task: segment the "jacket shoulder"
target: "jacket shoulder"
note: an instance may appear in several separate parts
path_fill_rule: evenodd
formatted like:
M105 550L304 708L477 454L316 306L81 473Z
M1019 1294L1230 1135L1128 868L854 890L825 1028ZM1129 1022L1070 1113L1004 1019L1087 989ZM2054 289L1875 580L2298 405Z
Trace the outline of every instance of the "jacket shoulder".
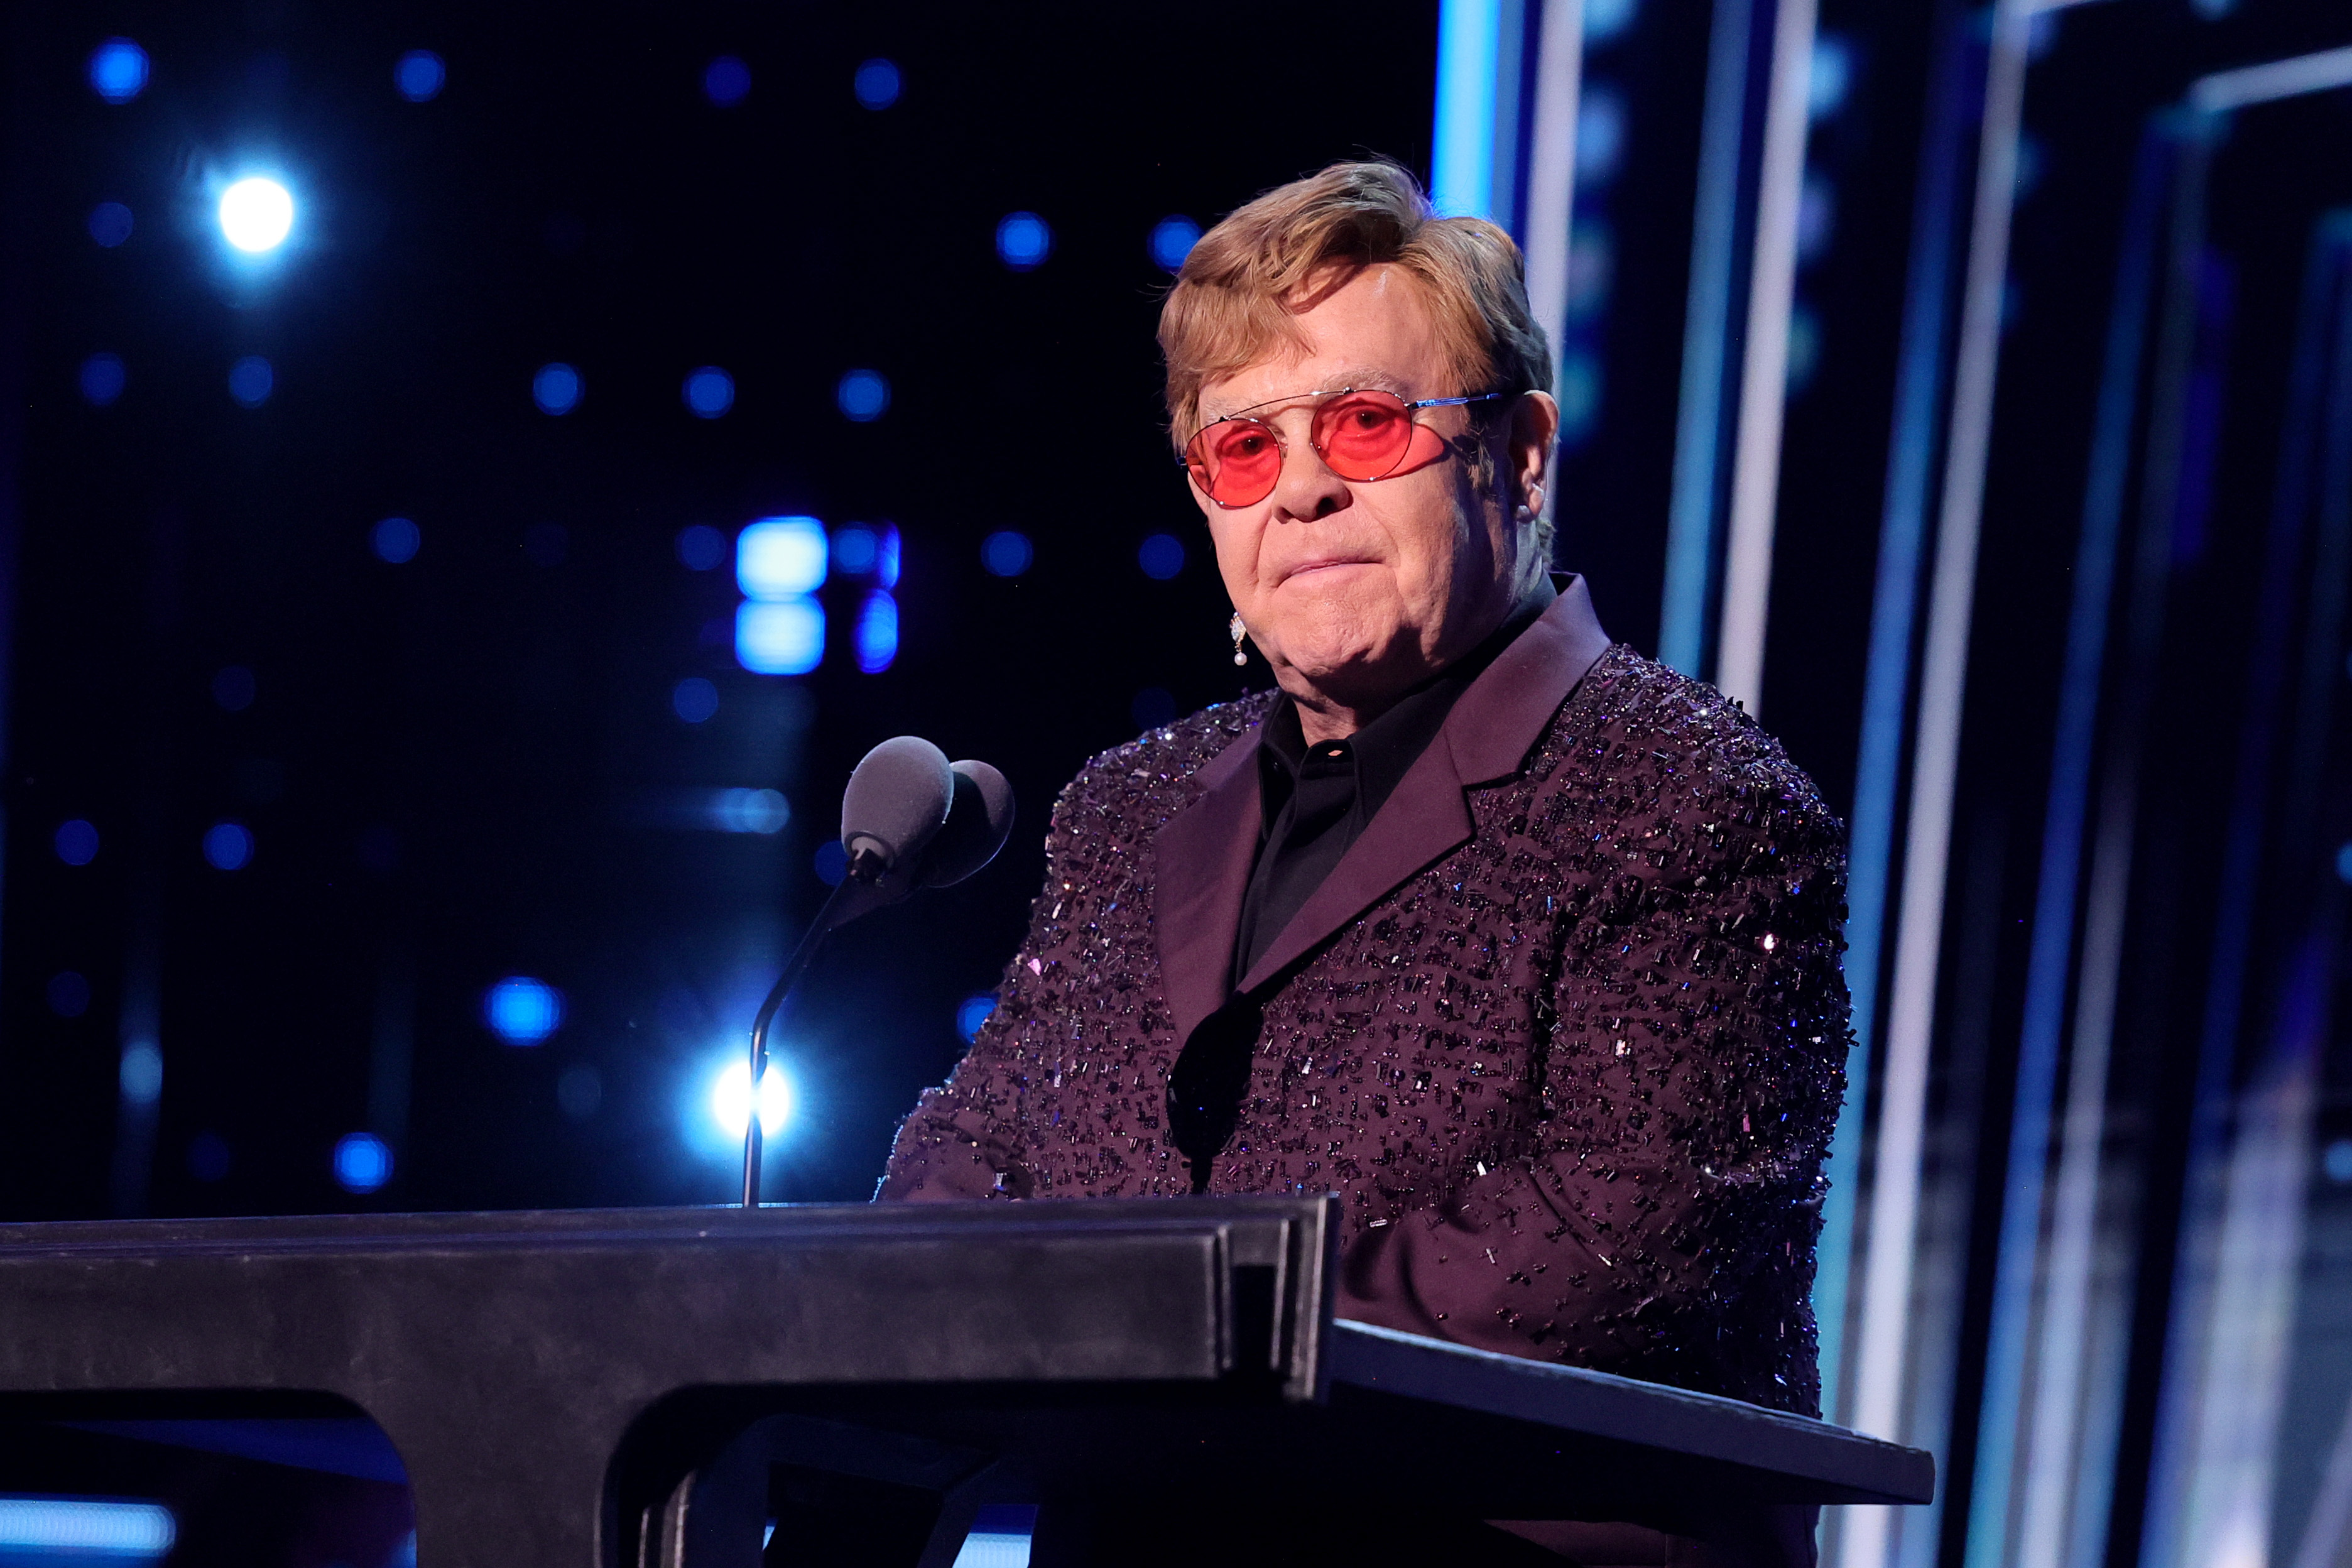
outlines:
M1194 795L1193 775L1264 719L1279 697L1278 691L1265 691L1213 706L1149 731L1089 759L1061 794L1055 811L1057 827L1074 828L1087 816L1107 812L1121 817L1159 806L1163 815L1181 808Z
M1813 781L1759 723L1719 690L1618 645L1604 655L1558 717L1554 737L1595 777L1631 786L1662 816L1734 823L1822 853L1842 852L1844 826L1829 809Z

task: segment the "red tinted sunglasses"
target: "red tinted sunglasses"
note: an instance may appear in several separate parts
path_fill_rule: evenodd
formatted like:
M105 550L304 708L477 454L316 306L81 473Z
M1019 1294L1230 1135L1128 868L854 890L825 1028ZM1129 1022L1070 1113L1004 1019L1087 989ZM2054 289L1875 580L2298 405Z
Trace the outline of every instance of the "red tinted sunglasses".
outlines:
M1397 471L1410 452L1416 409L1478 404L1509 395L1504 393L1408 401L1383 390L1347 388L1298 395L1259 405L1205 425L1187 444L1181 460L1195 484L1221 508L1231 510L1254 505L1270 496L1279 479L1286 451L1283 436L1270 422L1253 416L1256 409L1313 401L1309 442L1322 461L1341 479L1358 482L1381 479Z

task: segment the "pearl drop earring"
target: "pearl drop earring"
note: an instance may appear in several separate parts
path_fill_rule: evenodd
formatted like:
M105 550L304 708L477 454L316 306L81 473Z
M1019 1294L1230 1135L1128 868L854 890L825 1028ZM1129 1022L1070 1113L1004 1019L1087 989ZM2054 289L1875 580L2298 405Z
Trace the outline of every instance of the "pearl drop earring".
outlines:
M1244 650L1243 645L1247 635L1246 627L1240 614L1236 609L1230 618L1228 627L1234 645L1233 661L1236 667L1246 666L1247 657Z

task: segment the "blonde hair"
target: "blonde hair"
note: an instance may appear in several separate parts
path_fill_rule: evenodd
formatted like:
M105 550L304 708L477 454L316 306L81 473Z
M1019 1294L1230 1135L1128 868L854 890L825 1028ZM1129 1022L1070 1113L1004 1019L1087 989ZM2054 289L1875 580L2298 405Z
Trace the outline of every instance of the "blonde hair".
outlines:
M1200 391L1212 379L1235 373L1285 346L1306 347L1295 316L1363 268L1391 263L1415 280L1430 308L1443 353L1458 383L1445 395L1550 389L1550 350L1528 305L1521 253L1506 230L1482 218L1437 216L1412 174L1391 161L1343 162L1261 195L1218 223L1193 246L1162 306L1158 336L1167 368L1166 396L1172 437L1181 448L1198 423Z

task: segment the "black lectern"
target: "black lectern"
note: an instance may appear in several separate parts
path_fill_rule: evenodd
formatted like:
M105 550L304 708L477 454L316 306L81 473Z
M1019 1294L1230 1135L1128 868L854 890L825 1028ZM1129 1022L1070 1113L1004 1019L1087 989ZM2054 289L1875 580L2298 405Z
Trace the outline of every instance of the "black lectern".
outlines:
M1929 1455L1740 1403L1500 1356L1331 1320L1336 1204L1302 1198L663 1210L0 1226L0 1415L42 1418L364 1413L390 1436L413 1487L422 1568L751 1568L767 1521L782 1516L820 1531L846 1512L875 1519L855 1560L944 1566L984 1504L1039 1504L1041 1568L1055 1512L1119 1497L1245 1521L1256 1512L1307 1517L1337 1497L1353 1509L1442 1505L1465 1518L1615 1520L1705 1535L1709 1519L1775 1502L1924 1502L1933 1491ZM1379 1495L1400 1476L1412 1477L1409 1500Z

